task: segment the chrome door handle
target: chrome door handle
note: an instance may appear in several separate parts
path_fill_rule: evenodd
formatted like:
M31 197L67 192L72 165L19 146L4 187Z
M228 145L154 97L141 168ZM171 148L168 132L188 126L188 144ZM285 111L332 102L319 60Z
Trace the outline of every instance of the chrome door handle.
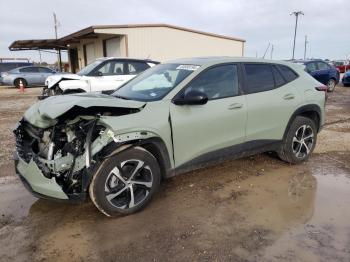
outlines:
M295 98L294 94L287 94L283 96L283 99L288 100L294 99Z
M229 110L238 109L242 108L243 106L243 104L241 103L232 103L234 104L230 104L228 108Z

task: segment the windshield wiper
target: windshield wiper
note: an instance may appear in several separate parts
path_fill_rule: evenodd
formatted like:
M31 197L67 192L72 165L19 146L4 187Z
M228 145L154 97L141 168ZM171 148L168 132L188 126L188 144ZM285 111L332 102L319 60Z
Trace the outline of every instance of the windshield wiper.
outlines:
M126 100L130 100L130 98L125 97L117 95L114 95L114 97Z

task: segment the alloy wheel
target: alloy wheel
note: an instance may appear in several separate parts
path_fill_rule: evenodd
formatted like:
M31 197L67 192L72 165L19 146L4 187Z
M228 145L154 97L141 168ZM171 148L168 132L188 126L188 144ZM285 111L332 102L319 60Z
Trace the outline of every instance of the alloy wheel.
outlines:
M297 129L293 138L292 145L293 152L296 157L301 159L307 157L313 147L314 141L314 133L312 128L308 125L303 125Z
M123 162L118 166L114 167L107 177L105 184L105 195L108 202L112 205L118 208L123 209L127 209L132 208L142 203L147 197L150 192L153 184L153 175L150 167L140 160L132 159Z
M335 88L336 84L336 82L332 79L328 81L327 86L329 91L331 91Z

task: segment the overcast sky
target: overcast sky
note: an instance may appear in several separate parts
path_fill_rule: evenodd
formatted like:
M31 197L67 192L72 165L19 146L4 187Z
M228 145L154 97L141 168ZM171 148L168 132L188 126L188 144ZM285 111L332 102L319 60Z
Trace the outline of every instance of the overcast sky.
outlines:
M308 35L309 42L307 56L316 58L343 59L350 54L350 33L348 29L350 24L349 1L345 0L241 0L181 0L177 1L153 0L144 1L130 0L63 0L57 1L23 0L12 1L6 0L0 0L0 57L28 57L38 61L38 52L33 51L9 52L8 47L14 40L27 39L53 38L54 34L52 12L55 11L61 24L59 28L59 37L66 35L91 25L147 23L165 23L246 39L245 56L261 57L270 42L274 45L273 59L291 59L295 17L289 15L293 11L301 10L306 14L300 17L299 22L296 46L296 58L302 58L304 50L304 36ZM42 59L52 63L55 59L55 55L45 54Z

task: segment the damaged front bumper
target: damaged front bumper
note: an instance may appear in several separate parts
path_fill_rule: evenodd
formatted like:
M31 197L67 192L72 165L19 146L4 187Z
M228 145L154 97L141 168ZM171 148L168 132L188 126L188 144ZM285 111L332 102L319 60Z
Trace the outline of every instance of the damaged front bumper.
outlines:
M28 163L19 157L17 152L15 152L14 157L15 167L16 173L19 177L23 183L27 190L37 197L42 198L47 198L61 200L70 200L69 196L63 192L62 187L58 185L54 177L50 178L45 177L44 175L32 158ZM75 198L71 200L76 200L76 196Z

